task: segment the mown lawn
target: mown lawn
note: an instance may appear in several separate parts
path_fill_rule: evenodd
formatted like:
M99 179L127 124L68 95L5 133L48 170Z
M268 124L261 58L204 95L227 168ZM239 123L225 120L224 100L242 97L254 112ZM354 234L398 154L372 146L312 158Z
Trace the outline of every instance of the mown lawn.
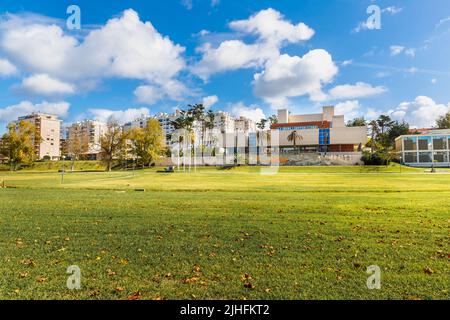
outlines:
M130 297L147 299L449 299L449 268L450 174L425 174L423 169L377 168L283 168L274 176L259 175L259 168L242 168L229 170L203 169L191 173L159 174L152 170L129 172L66 174L63 185L60 175L54 172L40 173L34 172L0 173L0 179L9 187L0 191L0 299L126 299ZM71 265L79 265L82 273L82 290L68 291L66 268ZM366 268L370 265L378 265L382 271L382 290L368 290Z

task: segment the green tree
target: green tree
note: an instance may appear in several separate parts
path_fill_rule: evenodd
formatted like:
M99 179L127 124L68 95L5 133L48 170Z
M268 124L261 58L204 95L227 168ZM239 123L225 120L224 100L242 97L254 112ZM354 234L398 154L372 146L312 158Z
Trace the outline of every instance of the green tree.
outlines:
M302 142L303 138L296 130L293 130L287 137L287 139L288 141L293 143L294 152L296 149L296 145L297 140Z
M450 112L448 112L448 113L440 117L436 120L436 124L439 130L440 129L450 129Z
M106 131L100 139L101 157L102 161L106 164L108 172L112 170L112 165L115 157L119 157L125 151L126 147L126 134L122 130L119 124L115 121L110 121L107 125Z
M387 115L380 115L378 119L376 120L380 130L380 133L383 134L388 130L393 123L392 119Z
M367 124L366 120L362 117L360 118L356 118L352 120L348 121L347 126L348 127L355 127L366 126Z
M35 143L41 140L36 128L31 122L21 121L16 124L10 124L8 127L8 132L3 135L4 151L8 155L12 171L16 170L20 164L31 164L36 158L34 146Z
M143 128L136 128L131 130L128 137L131 143L132 153L140 159L143 169L146 165L150 166L159 156L163 154L164 150L164 140L163 131L159 122L155 119L149 119L145 127Z

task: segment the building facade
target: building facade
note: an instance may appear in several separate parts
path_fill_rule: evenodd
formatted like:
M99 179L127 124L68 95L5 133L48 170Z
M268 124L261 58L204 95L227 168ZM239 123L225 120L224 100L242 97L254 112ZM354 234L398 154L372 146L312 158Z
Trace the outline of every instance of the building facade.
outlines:
M103 122L92 120L85 120L85 121L74 123L69 127L67 129L67 151L70 156L88 160L99 160L101 149L100 140L107 130L107 125Z
M450 130L430 130L414 135L405 135L401 136L396 139L396 150L403 164L411 166L426 167L436 166L437 167L450 167Z
M29 122L35 126L37 134L40 136L40 139L34 139L34 148L36 159L43 159L58 160L60 157L60 143L61 121L57 116L41 113L32 113L32 114L18 118L16 124L21 121Z
M355 153L361 153L362 148L368 141L366 126L358 127L346 127L344 115L335 115L335 108L332 106L325 106L321 114L291 115L287 109L278 110L278 123L271 126L271 130L279 130L279 135L280 153L344 153L348 154ZM293 136L296 136L295 143L296 147L294 148Z

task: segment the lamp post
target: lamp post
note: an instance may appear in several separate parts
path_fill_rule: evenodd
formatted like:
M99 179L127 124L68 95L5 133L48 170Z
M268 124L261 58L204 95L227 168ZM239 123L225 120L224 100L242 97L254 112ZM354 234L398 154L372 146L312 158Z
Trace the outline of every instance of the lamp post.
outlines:
M62 164L61 179L61 184L64 183L65 166L65 161L64 163L65 157L63 154L62 159Z

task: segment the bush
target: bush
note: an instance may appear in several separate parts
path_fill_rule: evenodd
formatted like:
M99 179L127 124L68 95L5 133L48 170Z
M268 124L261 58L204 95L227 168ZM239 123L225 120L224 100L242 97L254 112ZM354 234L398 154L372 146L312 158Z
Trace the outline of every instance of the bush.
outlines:
M374 166L381 165L387 165L388 163L387 159L386 161L386 156L381 152L369 153L371 152L364 152L362 157L362 161L363 161L365 165L370 165Z

